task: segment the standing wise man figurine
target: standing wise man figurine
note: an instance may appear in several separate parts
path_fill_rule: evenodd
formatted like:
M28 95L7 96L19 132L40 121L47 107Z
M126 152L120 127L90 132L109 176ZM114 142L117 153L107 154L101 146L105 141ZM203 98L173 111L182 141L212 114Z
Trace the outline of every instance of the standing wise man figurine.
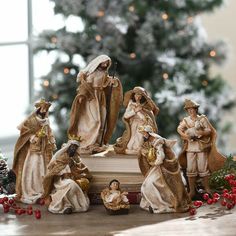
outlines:
M219 169L223 166L226 159L217 150L215 142L216 142L216 131L209 121L205 115L198 115L198 109L200 105L194 101L186 99L184 108L190 116L184 118L180 123L177 130L181 137L184 143L182 151L179 156L179 162L182 168L187 170L187 174L189 185L190 192L189 194L191 198L195 196L195 188L196 180L197 176L201 177L206 192L210 193L209 182L208 180L210 173Z
M82 138L80 145L80 153L93 153L100 152L105 150L104 144L107 144L115 127L118 116L119 109L122 101L122 86L120 82L117 78L109 76L108 70L111 65L111 59L106 55L100 55L90 62L85 69L81 70L77 77L77 81L80 83L77 91L77 95L74 100L72 105L68 133L69 137L81 136Z
M49 124L48 113L49 108L52 104L42 99L40 101L35 103L36 111L27 117L18 128L20 131L20 136L15 146L14 154L13 169L16 175L16 188L17 200L26 203L30 204L39 202L43 194L43 178L46 174L46 168L48 164L52 157L53 152L56 148L55 139L53 135Z

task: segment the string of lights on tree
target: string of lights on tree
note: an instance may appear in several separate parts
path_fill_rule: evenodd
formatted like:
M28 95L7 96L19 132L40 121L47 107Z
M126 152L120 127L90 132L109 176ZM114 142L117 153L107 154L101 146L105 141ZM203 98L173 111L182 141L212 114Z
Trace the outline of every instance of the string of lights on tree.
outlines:
M209 71L212 64L220 64L225 58L225 45L221 42L208 42L204 34L204 29L199 19L202 12L210 12L222 4L222 1L215 0L199 1L193 0L163 1L119 0L107 1L73 1L65 0L61 1L51 0L55 5L54 9L56 14L64 15L65 21L72 16L79 18L83 23L83 30L71 32L65 27L55 31L51 30L41 33L35 49L36 53L42 50L50 51L66 54L69 59L64 61L56 59L49 74L41 78L42 89L38 95L55 101L54 109L52 113L59 127L66 128L58 131L62 140L66 132L67 123L66 122L70 109L77 88L76 77L79 70L95 57L100 54L108 54L113 60L118 62L117 75L121 80L125 92L135 86L143 86L148 90L155 100L161 111L157 119L160 132L167 137L174 134L178 123L183 113L182 105L185 97L196 100L201 104L201 112L206 113L215 126L219 123L221 111L229 109L233 106L234 99L227 90L227 86L220 76L212 76ZM122 123L120 117L114 139L122 133ZM72 61L75 54L83 60L83 66L77 61ZM210 104L214 104L210 110Z

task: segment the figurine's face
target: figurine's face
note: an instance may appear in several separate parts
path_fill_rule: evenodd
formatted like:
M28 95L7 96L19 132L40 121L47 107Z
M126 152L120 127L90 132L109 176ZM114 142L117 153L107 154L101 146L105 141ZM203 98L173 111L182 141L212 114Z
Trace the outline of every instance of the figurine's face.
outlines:
M190 116L196 116L197 114L197 109L195 108L188 108L187 111Z
M71 144L67 150L67 154L68 153L70 157L74 156L77 150L78 146L74 144Z
M106 70L107 69L109 65L109 61L104 61L106 62L102 62L99 66L99 68L104 69L102 70Z
M135 93L134 96L136 102L141 100L142 96L141 94L137 93Z
M112 190L118 190L119 188L119 183L115 181L111 183L110 188Z
M47 113L49 108L46 106L42 106L37 110L37 114L39 114L42 118L46 118L45 117Z
M143 136L144 141L147 141L149 137L150 136L148 132L144 131L140 131L140 132Z

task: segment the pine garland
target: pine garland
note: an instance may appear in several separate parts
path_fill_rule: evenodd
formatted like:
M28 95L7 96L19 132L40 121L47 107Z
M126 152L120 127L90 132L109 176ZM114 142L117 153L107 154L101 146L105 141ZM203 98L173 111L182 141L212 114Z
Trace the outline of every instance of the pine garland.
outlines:
M236 175L236 161L234 160L232 155L230 155L227 159L223 168L217 171L213 172L209 180L210 187L215 190L218 191L220 191L224 189L230 189L230 184L226 177L232 174Z

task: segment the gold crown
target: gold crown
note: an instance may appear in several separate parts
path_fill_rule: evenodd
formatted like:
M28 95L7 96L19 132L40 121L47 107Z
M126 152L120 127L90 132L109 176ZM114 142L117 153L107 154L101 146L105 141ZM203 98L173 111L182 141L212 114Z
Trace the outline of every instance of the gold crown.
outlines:
M35 103L35 107L38 108L44 106L48 108L51 106L51 103L47 101L43 98L41 98L40 101L39 101Z
M82 136L70 135L69 133L68 138L70 140L74 140L80 142L82 142L84 140L80 137Z

